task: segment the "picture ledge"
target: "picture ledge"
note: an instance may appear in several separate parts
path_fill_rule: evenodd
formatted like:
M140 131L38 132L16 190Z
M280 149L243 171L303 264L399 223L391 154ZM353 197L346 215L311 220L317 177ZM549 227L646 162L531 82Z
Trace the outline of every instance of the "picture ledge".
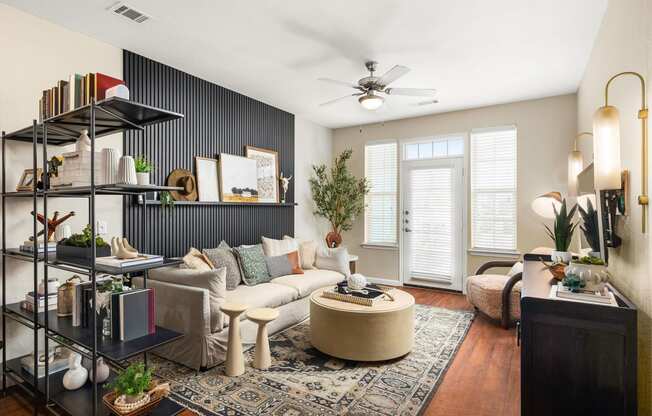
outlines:
M250 202L235 202L213 201L174 201L173 206L185 206L189 205L200 206L206 205L211 206L266 206L289 207L297 206L297 203L290 202L286 203ZM162 205L160 200L145 200L145 205ZM142 205L142 201L138 201L138 204Z

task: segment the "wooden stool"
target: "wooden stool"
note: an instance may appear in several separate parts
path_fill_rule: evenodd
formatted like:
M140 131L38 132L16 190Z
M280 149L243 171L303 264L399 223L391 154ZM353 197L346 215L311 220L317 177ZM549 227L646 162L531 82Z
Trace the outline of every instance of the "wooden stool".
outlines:
M258 324L258 327L253 367L261 370L265 370L269 368L271 364L271 359L267 328L267 324L275 319L279 316L279 312L275 309L269 308L256 308L247 311L246 315L249 320Z
M227 348L226 366L225 371L227 376L238 376L244 374L244 363L243 352L240 334L240 320L239 316L249 307L247 305L235 303L225 303L219 308L222 312L229 316L229 328Z

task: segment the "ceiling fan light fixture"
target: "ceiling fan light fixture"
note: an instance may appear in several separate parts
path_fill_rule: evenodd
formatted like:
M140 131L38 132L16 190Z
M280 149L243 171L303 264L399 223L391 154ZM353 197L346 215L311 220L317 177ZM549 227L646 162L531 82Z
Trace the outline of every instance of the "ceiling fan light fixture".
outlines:
M371 92L359 97L358 101L363 108L370 111L376 110L381 107L384 103L384 98Z

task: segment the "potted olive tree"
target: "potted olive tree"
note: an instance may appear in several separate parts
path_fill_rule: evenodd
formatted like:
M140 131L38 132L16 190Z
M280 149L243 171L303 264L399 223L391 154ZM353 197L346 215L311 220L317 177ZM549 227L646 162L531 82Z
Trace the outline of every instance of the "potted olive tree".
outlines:
M553 206L555 217L552 229L544 224L548 234L555 244L555 249L551 255L553 262L569 264L572 258L572 254L568 252L577 223L573 223L573 218L577 209L577 204L568 212L567 207L566 200L564 199L561 204L559 210Z
M352 150L348 149L341 153L335 160L329 174L327 167L323 165L313 166L313 175L309 181L313 199L316 206L315 215L325 218L330 224L331 230L326 237L328 247L338 247L342 241L341 232L350 230L356 217L364 211L365 197L369 192L370 186L366 178L356 178L349 170L347 164L352 155Z

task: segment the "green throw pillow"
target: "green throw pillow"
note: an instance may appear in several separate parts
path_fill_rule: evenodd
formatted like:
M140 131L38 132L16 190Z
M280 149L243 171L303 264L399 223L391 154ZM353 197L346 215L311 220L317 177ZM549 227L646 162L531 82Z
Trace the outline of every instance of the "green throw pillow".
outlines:
M249 286L253 286L258 284L267 282L271 280L271 278L268 272L262 245L258 244L253 246L241 246L233 249L237 255L240 266L242 270L242 277L245 284Z

